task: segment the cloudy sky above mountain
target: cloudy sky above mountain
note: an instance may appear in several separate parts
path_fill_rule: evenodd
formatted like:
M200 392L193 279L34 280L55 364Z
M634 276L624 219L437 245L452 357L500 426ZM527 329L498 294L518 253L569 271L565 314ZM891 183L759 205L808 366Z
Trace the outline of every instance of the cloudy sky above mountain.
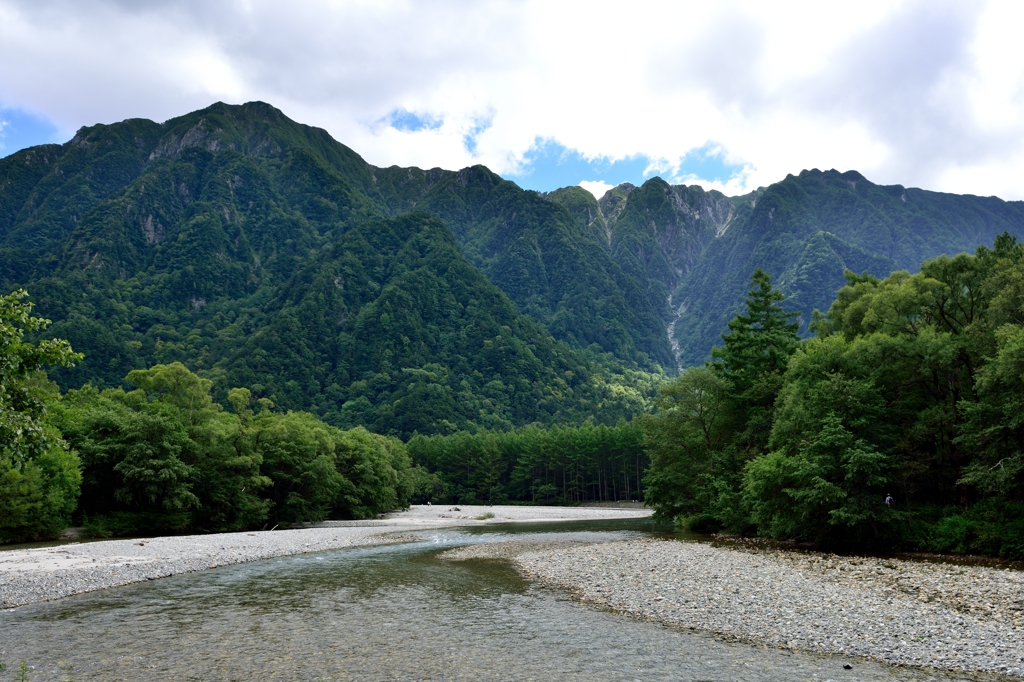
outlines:
M202 0L161 3L139 0L0 0L0 156L42 141L66 141L79 126L140 116L160 121L220 101L266 100L296 120L324 128L375 164L452 168L482 163L525 187L544 190L580 182L591 189L659 174L673 182L694 182L736 194L807 168L857 169L876 182L1024 199L1024 43L1018 36L1024 13L1015 2L721 2L451 2Z

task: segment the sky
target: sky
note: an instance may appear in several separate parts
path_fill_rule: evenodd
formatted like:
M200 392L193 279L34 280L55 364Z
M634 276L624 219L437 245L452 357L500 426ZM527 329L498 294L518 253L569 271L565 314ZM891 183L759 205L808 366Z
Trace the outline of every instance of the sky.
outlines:
M268 0L0 0L0 157L35 144L67 141L82 126L140 117L161 121L219 102L266 101L299 122L321 127L375 165L459 168L479 163L526 188L544 191L578 184L598 194L622 181L638 184L653 176L739 195L809 168L857 170L874 182L1024 200L1024 39L1024 4L1015 2L714 2L635 2L311 0L291 4Z

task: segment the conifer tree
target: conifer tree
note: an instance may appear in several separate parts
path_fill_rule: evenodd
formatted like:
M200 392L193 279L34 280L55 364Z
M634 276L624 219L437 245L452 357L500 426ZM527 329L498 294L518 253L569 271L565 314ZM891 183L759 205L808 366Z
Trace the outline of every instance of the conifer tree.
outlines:
M786 311L778 304L786 298L779 290L773 288L769 274L759 268L754 272L747 298L747 313L738 315L728 324L729 332L722 335L724 345L713 350L712 356L720 362L713 364L732 385L732 398L738 419L745 428L741 443L749 449L757 450L764 446L771 427L771 414L789 358L799 346L799 323L792 320L799 313Z

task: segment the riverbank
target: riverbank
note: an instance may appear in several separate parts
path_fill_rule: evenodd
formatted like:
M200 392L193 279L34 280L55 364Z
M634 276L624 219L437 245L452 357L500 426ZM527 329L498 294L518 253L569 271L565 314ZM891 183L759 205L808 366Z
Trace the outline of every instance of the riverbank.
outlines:
M897 665L925 666L956 671L983 671L1024 677L1024 573L994 568L875 558L853 557L752 547L725 547L670 540L643 539L585 545L510 543L471 546L446 553L446 558L509 558L523 575L571 592L575 598L644 620L713 633L724 638L776 648L861 656Z
M418 536L403 535L400 528L389 527L383 534L378 527L356 527L352 528L312 528L270 532L217 534L197 536L179 536L69 544L52 547L0 552L0 608L10 608L40 601L47 601L85 592L115 587L223 566L284 556L356 546L416 540Z
M11 608L31 603L228 565L347 547L419 540L414 533L425 529L515 522L524 523L625 518L639 518L650 515L650 510L587 509L570 507L470 506L447 505L415 506L407 510L386 515L382 518L357 521L332 521L298 529L75 543L26 549L0 549L0 608Z
M414 505L406 510L385 515L384 522L407 524L443 525L447 526L480 523L540 523L573 521L648 518L653 514L653 510L627 503L622 506L590 506L568 507L520 505Z

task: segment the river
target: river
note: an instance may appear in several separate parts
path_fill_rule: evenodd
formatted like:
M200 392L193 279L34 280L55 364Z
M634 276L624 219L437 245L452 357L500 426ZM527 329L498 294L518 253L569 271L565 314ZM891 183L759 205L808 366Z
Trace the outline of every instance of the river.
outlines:
M336 550L225 567L71 597L0 612L0 656L9 667L0 679L15 679L18 662L26 660L30 680L554 680L942 680L969 678L887 666L859 659L788 652L720 641L706 634L681 631L581 605L562 593L526 582L506 563L494 561L443 562L436 556L445 549L470 543L508 540L512 536L575 533L579 539L607 539L654 532L648 521L608 521L423 531L423 542Z

